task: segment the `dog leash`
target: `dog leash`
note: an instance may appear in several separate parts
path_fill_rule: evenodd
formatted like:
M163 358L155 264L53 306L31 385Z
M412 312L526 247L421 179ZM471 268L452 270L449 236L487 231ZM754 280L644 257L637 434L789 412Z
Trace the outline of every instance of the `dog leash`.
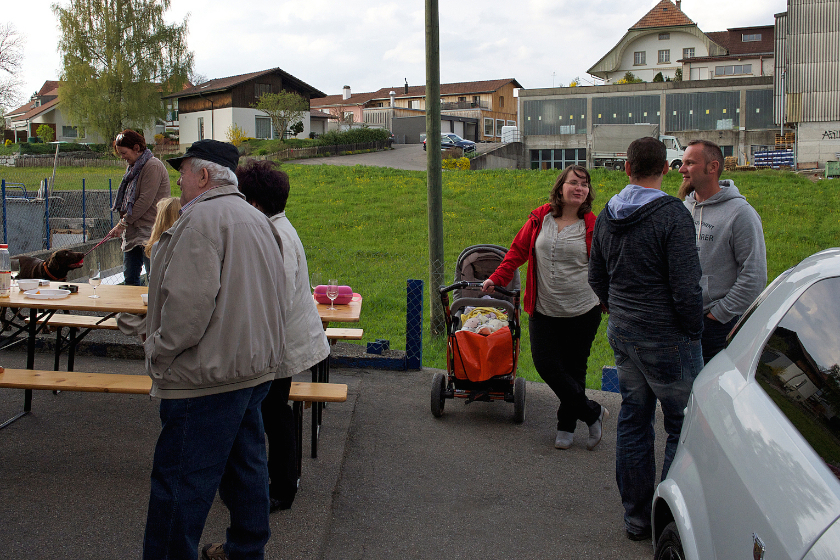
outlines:
M110 231L109 234L104 237L99 243L89 250L83 255L83 259L94 250L105 242L111 238Z

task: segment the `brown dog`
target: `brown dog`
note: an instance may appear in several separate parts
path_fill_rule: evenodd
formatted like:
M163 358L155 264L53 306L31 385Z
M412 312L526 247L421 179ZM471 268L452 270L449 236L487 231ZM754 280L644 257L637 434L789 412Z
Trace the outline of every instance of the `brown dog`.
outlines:
M19 279L47 279L55 281L61 281L66 280L69 270L79 268L83 265L84 254L66 249L62 249L51 254L47 261L35 257L23 256L16 256L11 259L20 261L20 268Z

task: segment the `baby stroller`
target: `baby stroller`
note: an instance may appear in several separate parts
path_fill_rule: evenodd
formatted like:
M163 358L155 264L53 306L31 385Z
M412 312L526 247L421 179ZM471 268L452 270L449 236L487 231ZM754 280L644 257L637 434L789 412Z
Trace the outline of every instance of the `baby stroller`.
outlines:
M503 260L507 250L498 245L475 245L465 249L458 258L455 273L455 284L439 288L444 309L447 332L447 374L437 372L433 379L431 395L431 409L434 416L439 417L443 414L445 399L462 398L467 402L503 400L514 404L514 422L523 423L525 414L525 380L516 376L520 341L520 281L518 271L507 287L496 286L489 299L481 291L481 285ZM476 317L486 321L475 331ZM493 324L501 317L507 318L507 326L501 326L504 322ZM451 308L448 293L454 291Z

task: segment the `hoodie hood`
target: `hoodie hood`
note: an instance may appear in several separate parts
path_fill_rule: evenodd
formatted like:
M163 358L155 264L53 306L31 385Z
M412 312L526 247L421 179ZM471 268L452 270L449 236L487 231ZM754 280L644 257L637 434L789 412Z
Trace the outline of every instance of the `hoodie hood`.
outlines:
M642 187L634 184L629 184L621 192L611 198L607 204L608 217L612 220L622 220L627 218L649 203L668 195L660 190Z
M696 205L698 208L702 206L708 206L725 202L735 199L746 199L739 191L733 180L720 180L719 183L721 190L711 197L701 202L696 202L694 190L686 197L686 202L692 206Z

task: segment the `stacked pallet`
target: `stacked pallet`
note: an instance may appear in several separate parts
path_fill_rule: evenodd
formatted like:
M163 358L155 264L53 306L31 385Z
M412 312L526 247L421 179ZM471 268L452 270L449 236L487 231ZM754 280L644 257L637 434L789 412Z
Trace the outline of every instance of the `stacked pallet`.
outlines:
M775 148L776 150L793 148L795 141L795 132L789 132L784 134L775 134Z
M737 160L738 160L737 156L726 156L724 159L724 169L728 171L732 171L736 169L737 165Z

